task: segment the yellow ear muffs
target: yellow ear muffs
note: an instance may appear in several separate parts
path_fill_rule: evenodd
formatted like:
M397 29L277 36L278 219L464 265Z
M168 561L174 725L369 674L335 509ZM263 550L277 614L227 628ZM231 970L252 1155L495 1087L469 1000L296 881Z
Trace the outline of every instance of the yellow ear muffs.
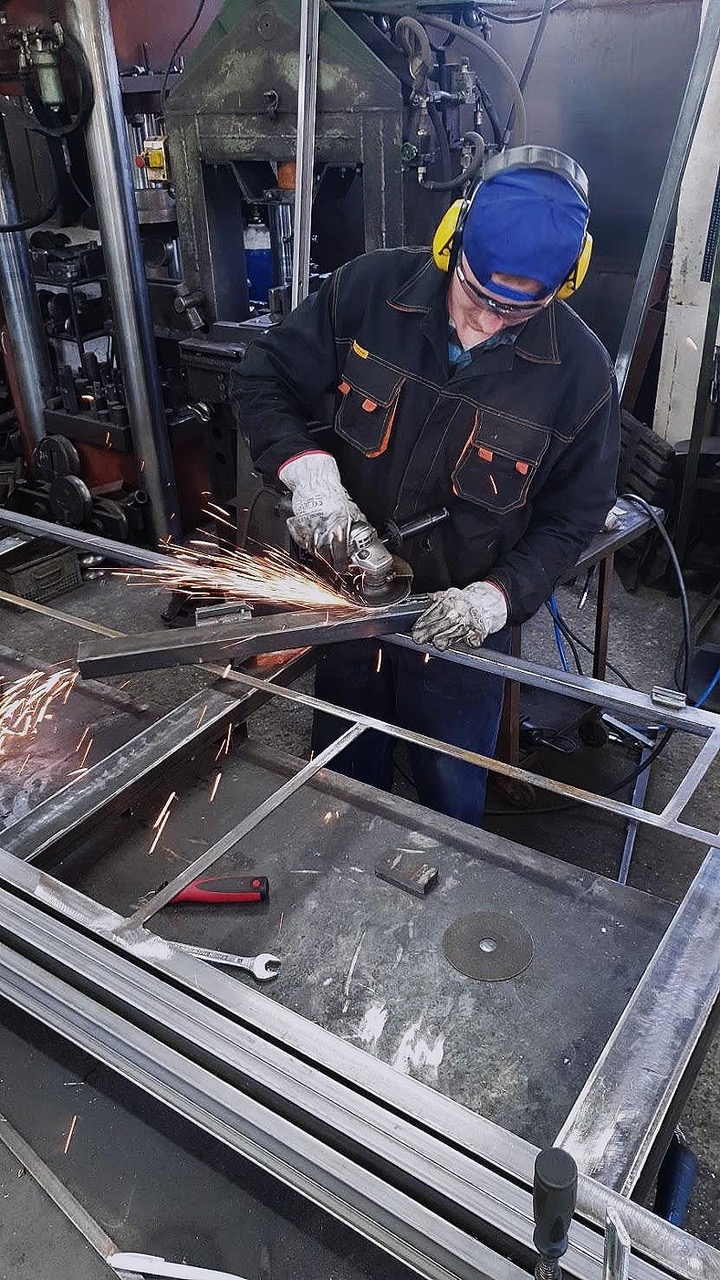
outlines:
M458 233L458 229L467 201L462 199L457 199L451 205L443 216L433 236L432 247L433 258L436 265L439 269L445 272L449 272L453 250L453 245Z
M582 247L578 258L570 273L557 292L556 296L561 300L565 300L572 296L581 286L587 274L592 256L593 240L592 235L586 231Z

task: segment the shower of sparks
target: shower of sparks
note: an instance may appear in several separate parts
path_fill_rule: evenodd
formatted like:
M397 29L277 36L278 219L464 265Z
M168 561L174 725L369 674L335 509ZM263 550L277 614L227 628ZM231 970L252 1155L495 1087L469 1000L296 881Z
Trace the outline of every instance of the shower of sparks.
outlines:
M0 754L7 747L19 740L26 740L34 736L46 719L52 719L50 709L57 700L66 702L78 677L78 671L68 668L64 668L51 673L35 671L8 684L0 695Z
M430 660L430 654L426 653L424 657L424 664L428 664Z
M214 760L215 764L223 754L228 755L230 750L232 731L232 724L229 724L224 738L215 756Z
M268 547L260 555L251 555L248 551L223 544L205 534L185 547L168 541L164 548L170 559L166 566L117 570L128 582L149 584L185 594L193 599L221 596L228 601L238 600L251 604L263 603L301 609L325 609L334 613L356 607L340 587L333 587L310 569L299 564L283 551ZM212 508L204 513L236 532L220 510Z
M222 772L218 771L215 778L210 794L209 799L209 803L213 802L217 793L220 783L222 776Z
M381 672L383 652L379 648L377 654L376 667L375 669L377 674Z
M74 1134L78 1119L78 1115L74 1115L68 1132L63 1152L64 1155L67 1155Z
M204 719L207 712L207 704L205 704L202 709L197 723L196 728L200 727Z

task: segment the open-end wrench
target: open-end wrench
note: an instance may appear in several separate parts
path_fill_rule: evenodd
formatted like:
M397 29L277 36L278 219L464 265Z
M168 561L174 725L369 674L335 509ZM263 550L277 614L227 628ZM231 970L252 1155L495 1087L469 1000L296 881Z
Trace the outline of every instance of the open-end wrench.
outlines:
M229 966L241 969L250 973L257 981L267 981L277 976L281 965L281 959L269 953L263 953L255 957L242 957L232 953L227 953L183 943L175 943L185 953L219 966Z

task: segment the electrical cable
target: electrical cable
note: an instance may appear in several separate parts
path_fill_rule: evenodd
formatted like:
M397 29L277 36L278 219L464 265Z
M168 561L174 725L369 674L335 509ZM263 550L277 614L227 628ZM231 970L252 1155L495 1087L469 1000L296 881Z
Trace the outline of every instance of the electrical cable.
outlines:
M543 8L540 17L527 58L518 82L521 93L525 91L526 85L533 68L540 45L542 41L551 12L551 0L544 0ZM504 134L505 139L509 135L514 119L514 106L510 112Z
M563 670L568 674L570 670L566 652L564 647L562 634L557 623L555 609L556 609L554 593L546 603L546 607L552 619L556 645Z
M720 681L720 666L714 676L694 704L698 708L702 707Z
M557 607L557 621L561 631L569 643L572 642L591 656L595 656L593 647L580 637L569 625L564 616ZM607 660L605 664L608 670L618 677L627 688L636 690L636 687L616 665ZM581 670L580 674L584 674Z
M635 494L625 493L622 497L637 506L650 517L666 545L677 580L681 605L683 628L684 662L682 677L678 684L680 691L687 694L692 650L692 631L688 598L683 573L673 543L663 523L647 501Z
M177 43L171 55L163 80L160 96L160 109L163 115L168 94L167 86L176 58L185 43L195 29L201 17L207 0L200 0L194 19Z
M677 579L681 603L684 644L684 667L681 690L686 695L690 671L691 641L691 628L688 598L681 566L669 535L662 522L653 509L643 498L631 493L620 495L642 509L652 520L666 544ZM604 793L605 798L609 798L629 785L633 785L642 774L654 763L673 737L675 730L671 728L664 730L653 748L642 762ZM494 816L519 816L523 814L549 814L563 812L581 807L581 801L570 801L553 806L505 809L485 809L488 814ZM701 696L707 698L711 691L708 687ZM720 680L720 670L715 679Z

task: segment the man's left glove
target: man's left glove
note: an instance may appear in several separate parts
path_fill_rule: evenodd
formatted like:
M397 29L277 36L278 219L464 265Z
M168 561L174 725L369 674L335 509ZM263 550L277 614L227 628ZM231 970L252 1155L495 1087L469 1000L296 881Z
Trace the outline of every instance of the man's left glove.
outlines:
M294 542L303 549L327 560L341 574L347 569L349 533L352 523L364 517L343 486L336 460L324 451L309 451L284 464L278 471L279 479L291 490L293 514L286 522Z
M463 589L451 588L432 594L433 604L419 617L412 631L412 638L419 644L433 644L438 650L445 650L461 640L473 647L480 647L488 636L500 630L506 625L508 617L507 603L504 594L499 588L488 582L472 583Z

